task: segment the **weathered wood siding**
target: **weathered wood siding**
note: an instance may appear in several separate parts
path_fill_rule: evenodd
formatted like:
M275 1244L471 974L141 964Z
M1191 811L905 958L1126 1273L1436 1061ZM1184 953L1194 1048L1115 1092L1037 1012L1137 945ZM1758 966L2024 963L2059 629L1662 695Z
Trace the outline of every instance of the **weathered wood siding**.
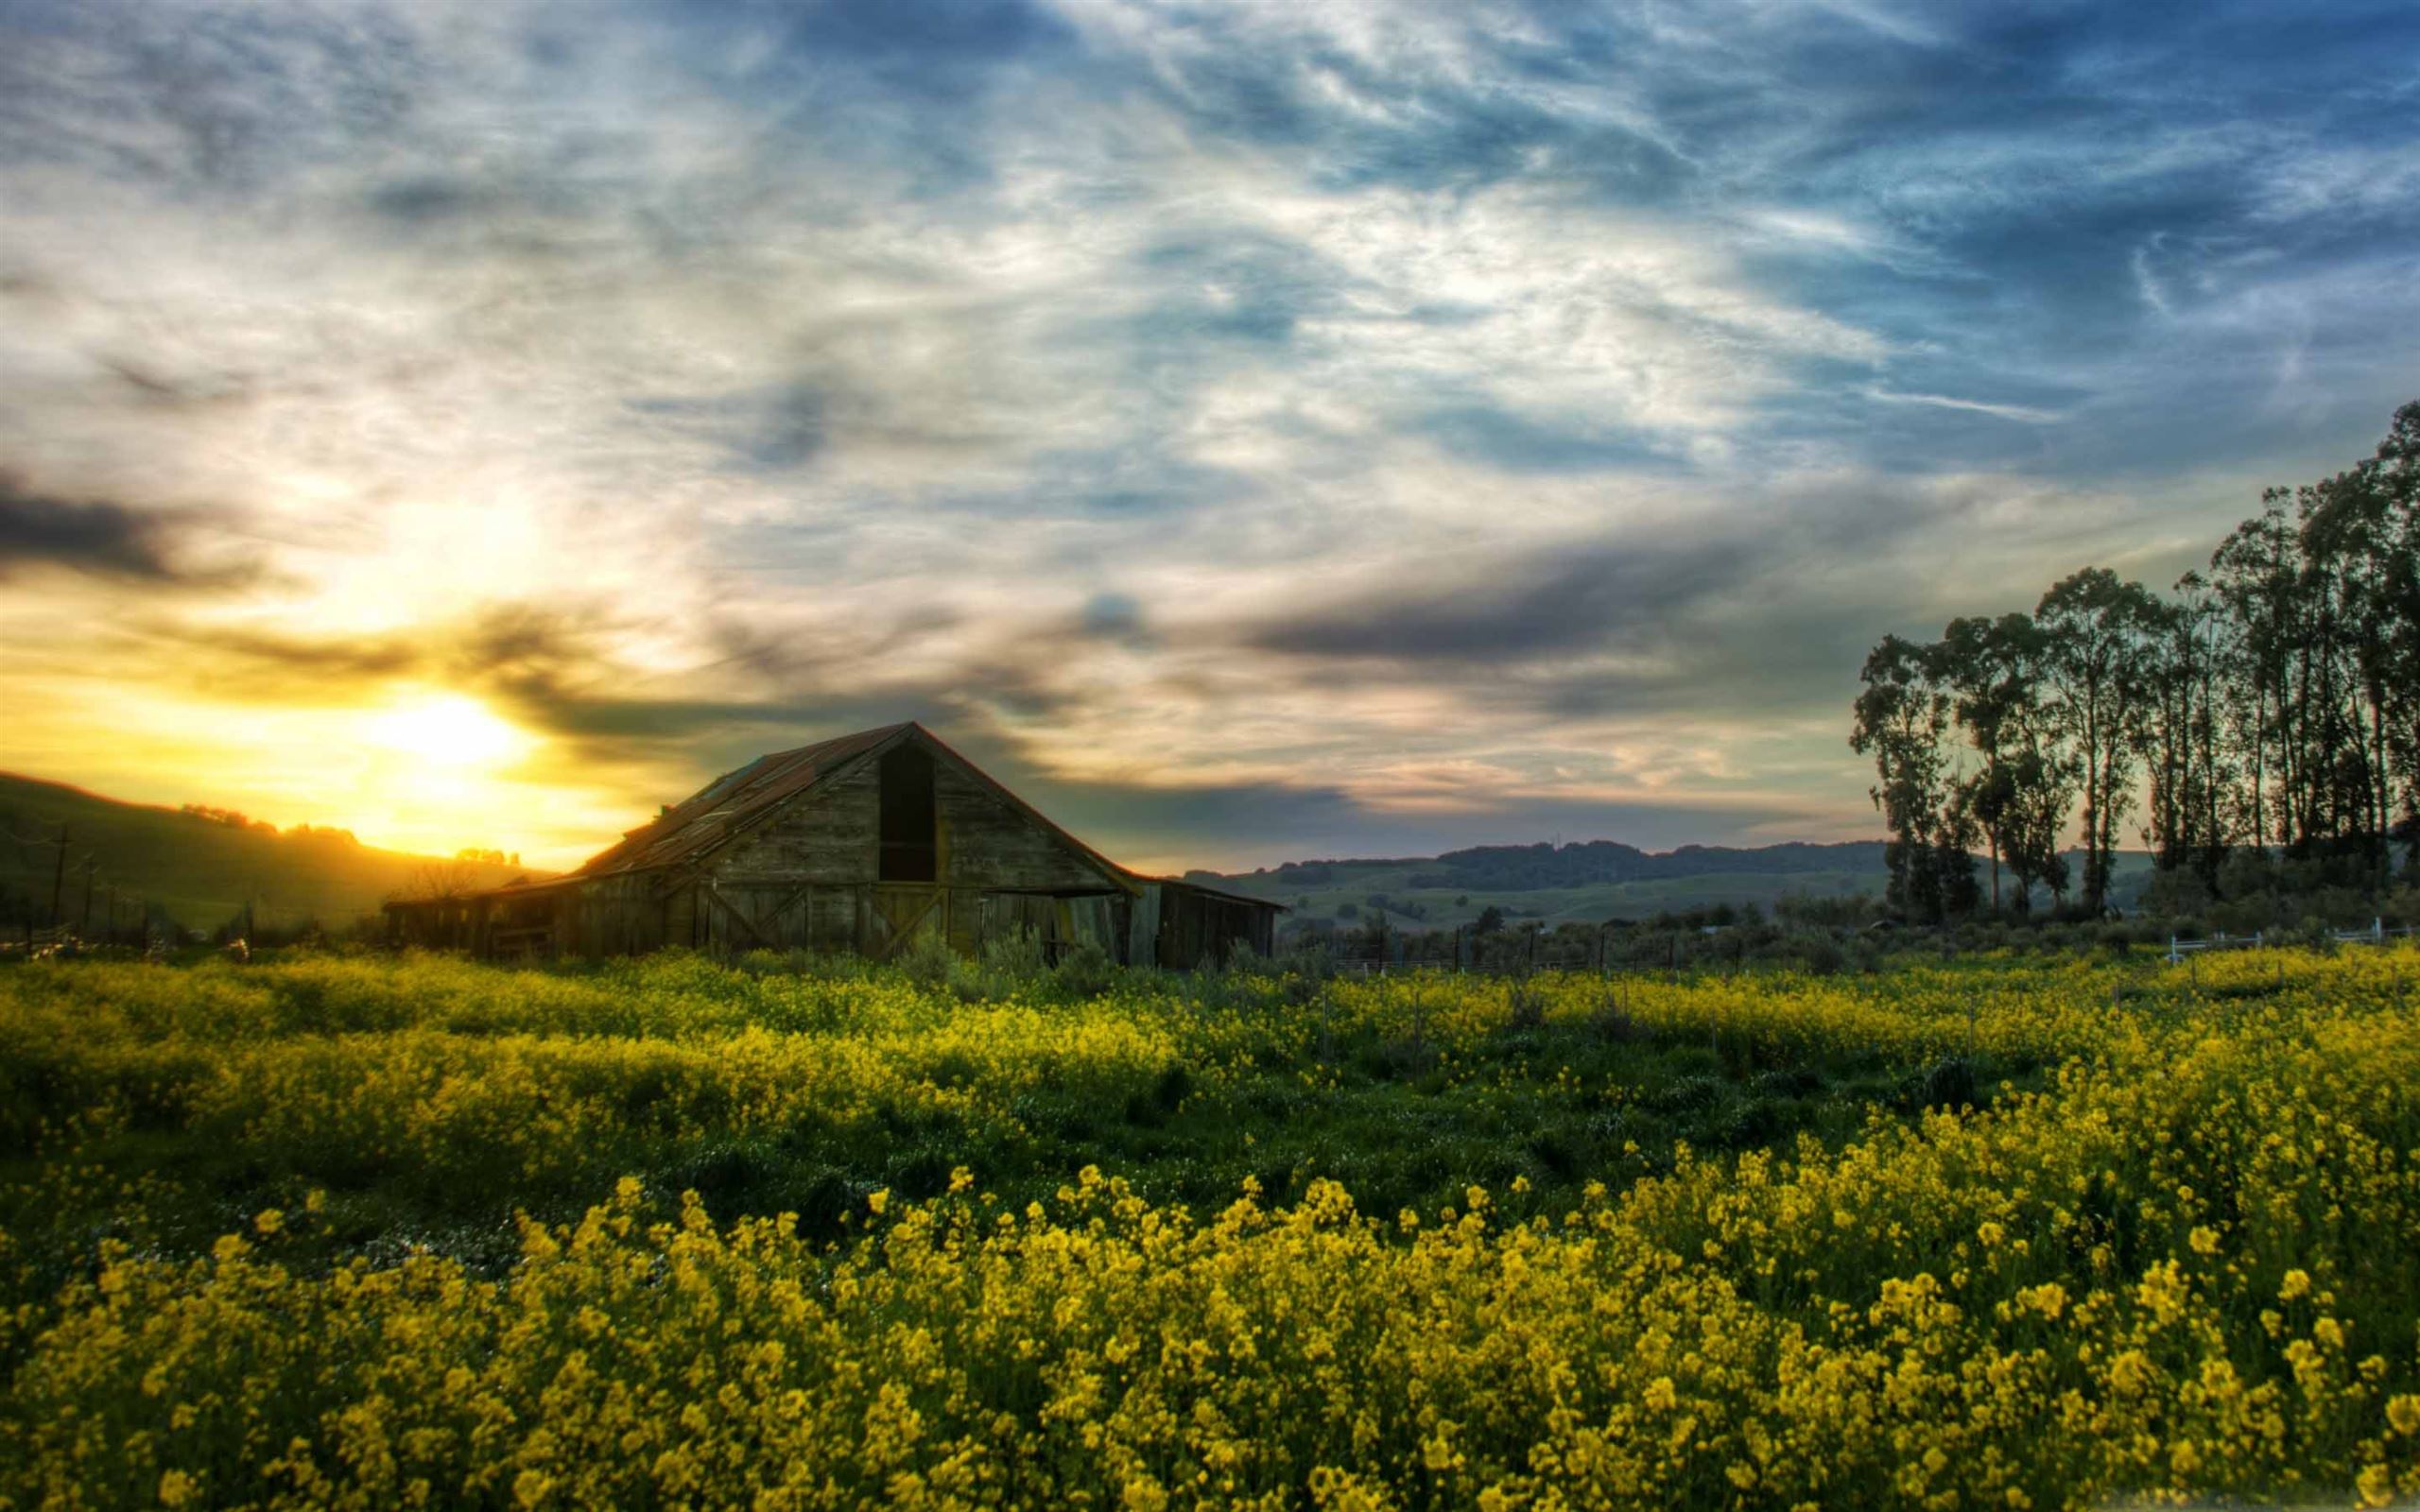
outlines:
M879 790L877 764L868 761L784 804L778 813L714 855L705 869L715 877L735 880L790 879L793 885L811 881L839 885L873 881L877 873L879 835Z
M935 777L940 881L954 887L1004 892L1103 892L1124 889L1098 865L1044 823L998 797L993 789L952 762L938 763Z
M1239 947L1266 956L1273 949L1275 907L1226 897L1170 881L1153 885L1157 922L1152 958L1162 967L1182 970L1219 966Z
M935 768L937 883L949 887L980 891L1102 892L1124 889L1103 868L1048 827L997 796L991 788L954 764L943 760ZM879 873L879 764L869 760L854 770L819 785L713 857L710 873L728 879L790 878L836 884L875 881Z
M1004 933L1029 929L1052 953L1087 939L1121 956L1123 914L1111 911L1124 890L1083 852L950 761L935 764L936 883L880 883L880 764L871 760L808 792L708 861L698 884L704 924L698 943L713 950L848 950L885 958L929 934L970 954ZM1096 894L1087 907L1073 907L1070 894Z
M1124 895L1061 896L908 883L796 884L785 880L709 879L700 885L707 926L700 947L727 954L758 949L851 952L885 959L925 936L939 937L963 954L978 954L989 941L1025 932L1035 937L1049 960L1084 942L1123 960L1128 919Z
M641 954L668 946L690 946L728 954L754 950L851 952L884 959L924 936L938 936L961 953L976 954L996 939L1029 934L1049 961L1089 943L1123 962L1183 970L1221 963L1238 945L1265 954L1272 949L1275 910L1171 883L1145 883L1140 893L1052 894L921 884L802 881L788 877L673 877L649 871L510 893L394 906L389 913L394 942L506 960Z

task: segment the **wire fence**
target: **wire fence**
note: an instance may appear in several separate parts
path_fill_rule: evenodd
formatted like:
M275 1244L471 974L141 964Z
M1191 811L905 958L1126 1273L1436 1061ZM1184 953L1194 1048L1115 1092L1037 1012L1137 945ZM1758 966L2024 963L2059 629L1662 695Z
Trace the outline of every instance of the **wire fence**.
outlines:
M2256 931L2251 936L2230 936L2223 932L2204 939L2188 939L2170 936L2167 959L2174 965L2191 954L2205 952L2266 948L2273 944L2305 943L2309 936L2304 936L2272 937L2267 931ZM2392 939L2413 937L2420 930L2412 926L2386 927L2381 919L2375 919L2368 929L2330 931L2330 937L2339 944L2361 943L2383 944Z
M1757 948L1721 929L1663 932L1646 938L1607 930L1586 938L1568 933L1502 931L1481 936L1458 931L1392 936L1377 946L1365 939L1305 942L1300 949L1319 956L1328 971L1348 976L1424 970L1495 976L1519 976L1548 971L1599 974L1672 974L1689 971L1745 969L1768 961L1769 948ZM2221 932L2203 939L2171 935L2166 942L2165 960L2174 965L2205 952L2309 946L2320 937L2305 930L2261 930L2246 936ZM2420 926L2388 924L2376 917L2367 928L2329 930L2325 937L2337 943L2383 945L2420 936ZM1883 937L1908 954L1938 952L1945 960L1964 953L1945 935L1937 943L1893 934ZM1839 944L1867 932L1829 932ZM2157 940L2136 942L2158 951Z

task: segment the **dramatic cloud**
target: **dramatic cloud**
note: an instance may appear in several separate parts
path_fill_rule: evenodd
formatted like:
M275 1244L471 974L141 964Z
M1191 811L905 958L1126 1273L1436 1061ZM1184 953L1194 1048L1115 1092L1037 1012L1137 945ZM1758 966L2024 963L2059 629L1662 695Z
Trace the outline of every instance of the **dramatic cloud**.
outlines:
M225 561L207 566L184 558L174 542L193 523L104 500L62 500L27 490L20 481L0 472L0 578L42 566L161 588L222 586L244 579L250 570L240 562Z
M417 845L494 844L563 860L755 750L921 716L1111 848L1146 862L1236 861L1566 833L1667 843L1872 832L1842 718L1864 645L1962 612L2016 607L2087 560L2166 581L2253 507L2260 484L2319 475L2361 455L2413 385L2408 335L2420 312L2420 23L2407 8L2219 6L2184 22L2157 8L1263 0L29 0L0 18L0 449L25 481L0 490L2 764L156 798L205 798ZM375 738L468 698L521 733L480 772L418 778Z

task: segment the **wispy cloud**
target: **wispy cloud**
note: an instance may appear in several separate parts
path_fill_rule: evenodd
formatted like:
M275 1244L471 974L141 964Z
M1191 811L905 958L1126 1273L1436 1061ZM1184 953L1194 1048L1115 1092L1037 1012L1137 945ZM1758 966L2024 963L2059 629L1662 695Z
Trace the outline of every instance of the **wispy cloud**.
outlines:
M1925 405L1985 415L2020 422L2039 424L2054 423L2066 418L2058 412L2036 406L1991 403L1939 394L1901 392L1870 387L1865 392L1868 398L1882 404Z

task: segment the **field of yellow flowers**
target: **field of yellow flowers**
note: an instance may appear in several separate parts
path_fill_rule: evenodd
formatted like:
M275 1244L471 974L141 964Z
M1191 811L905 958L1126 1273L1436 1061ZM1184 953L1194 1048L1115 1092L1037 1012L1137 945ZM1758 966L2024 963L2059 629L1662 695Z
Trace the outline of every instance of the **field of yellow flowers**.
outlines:
M2196 964L2009 958L1836 978L1313 980L1248 974L951 980L684 957L522 972L430 958L302 956L250 967L28 964L0 973L0 1505L494 1506L2053 1507L2234 1494L2383 1505L2420 1494L2420 953L2365 950L2331 956L2255 952Z

